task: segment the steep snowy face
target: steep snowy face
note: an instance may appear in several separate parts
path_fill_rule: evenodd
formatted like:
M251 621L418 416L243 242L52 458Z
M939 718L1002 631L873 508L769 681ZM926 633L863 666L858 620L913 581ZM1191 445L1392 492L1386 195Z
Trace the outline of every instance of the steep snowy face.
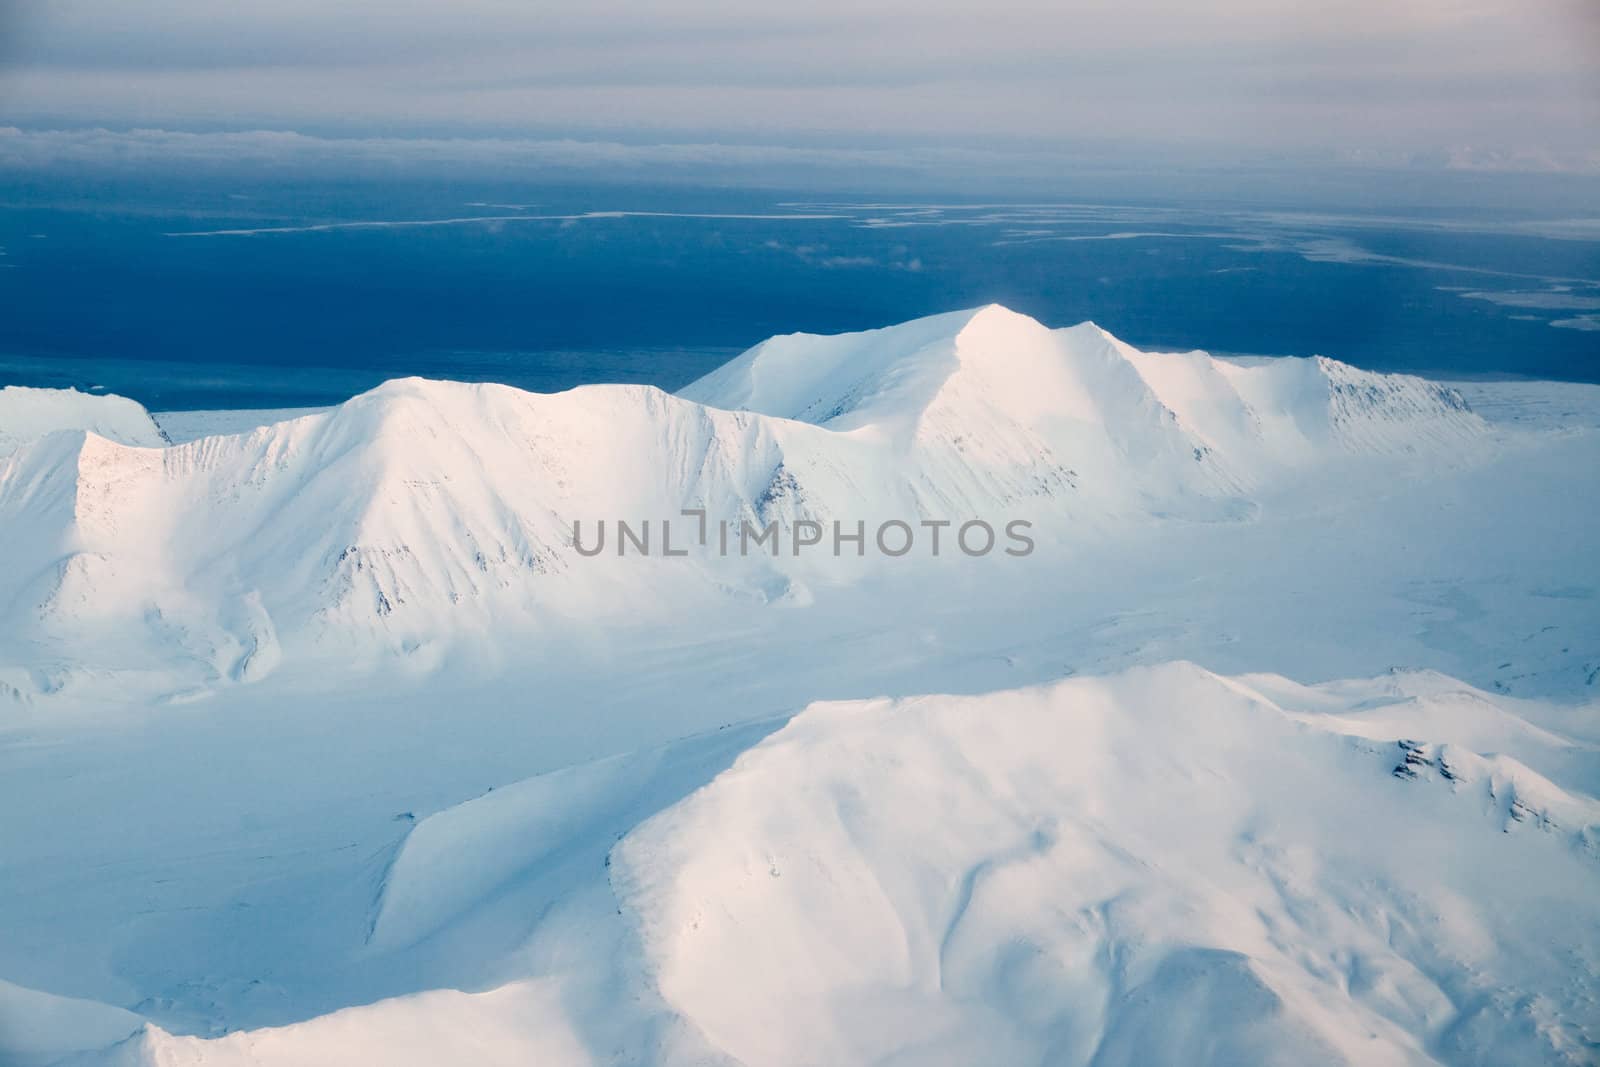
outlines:
M0 389L0 458L10 455L22 445L51 433L64 430L85 430L124 445L158 447L168 442L142 405L121 396L85 394L73 389L63 390L8 386Z
M17 532L0 592L13 598L12 623L80 634L133 622L178 638L223 675L236 675L279 620L298 627L311 622L366 625L389 618L432 626L463 604L525 604L531 587L571 566L572 522L638 520L659 521L692 506L735 518L782 510L770 489L784 464L784 438L825 438L817 429L700 407L645 387L592 387L550 397L498 386L413 381L391 382L332 411L233 436L207 438L164 450L123 447L93 435L58 435L19 452L0 475L0 527ZM829 481L828 450L801 445L810 482ZM200 618L222 604L236 623Z
M1343 457L1458 447L1483 437L1483 425L1447 390L1413 379L1367 374L1324 359L1248 364L1138 352L1091 324L1055 331L997 305L842 337L783 336L764 343L674 397L644 386L594 386L546 396L500 386L406 380L391 382L336 408L270 426L165 448L146 415L110 398L47 395L27 426L95 419L108 433L58 434L23 446L0 464L0 532L13 549L0 575L6 637L47 641L68 661L108 663L114 644L128 647L121 666L153 661L174 645L207 683L254 680L273 667L289 637L356 633L371 651L413 650L433 638L468 636L545 617L566 600L588 613L660 598L663 581L761 599L800 595L817 565L787 553L705 553L647 571L617 557L617 521L651 525L658 558L669 518L682 549L691 508L727 524L861 523L1027 519L1042 536L1072 539L1152 516L1229 522L1253 513L1252 493L1279 475ZM604 558L580 558L572 541L576 523L598 535L601 521L612 525Z
M748 411L825 427L857 445L896 457L925 514L985 514L1020 503L1047 511L1079 515L1119 511L1170 495L1157 510L1181 507L1181 497L1227 492L1230 484L1214 470L1196 471L1194 448L1150 398L1125 360L1106 358L1106 344L1079 353L1034 320L995 305L973 311L939 315L880 330L830 337L798 334L771 339L678 393L681 397L714 407Z

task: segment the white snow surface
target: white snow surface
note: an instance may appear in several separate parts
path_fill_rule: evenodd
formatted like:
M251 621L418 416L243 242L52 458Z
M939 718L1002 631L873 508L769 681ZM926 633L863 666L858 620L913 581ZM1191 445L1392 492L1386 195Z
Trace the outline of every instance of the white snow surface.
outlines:
M1486 695L1400 676L1313 696L1315 711L1278 705L1248 685L1181 663L974 697L927 697L814 706L746 754L707 787L641 826L613 851L612 886L636 920L648 971L666 1002L737 1062L1351 1063L1421 1063L1483 1056L1499 1062L1593 1054L1596 988L1568 982L1600 965L1600 904L1593 892L1600 840L1600 802L1568 791L1512 757L1482 757L1444 731L1408 749L1406 739L1442 699L1480 702L1489 716L1507 717ZM1549 736L1534 759L1570 770L1563 741ZM1369 708L1383 708L1385 725L1369 729ZM1576 779L1592 783L1592 749Z
M220 410L186 410L153 412L151 416L172 444L182 444L205 437L239 434L262 427L326 411L323 407Z
M343 661L442 648L576 605L590 617L596 601L636 601L640 583L621 559L580 560L572 548L574 522L655 524L679 517L680 548L690 528L681 511L696 507L733 524L859 523L1025 519L1050 537L1076 542L1136 520L1247 521L1275 488L1361 460L1420 457L1445 466L1484 449L1490 430L1450 389L1412 378L1375 375L1324 359L1234 363L1192 354L1146 356L1089 324L1058 332L997 306L840 338L789 337L766 342L675 397L645 386L590 386L555 395L417 379L393 381L329 411L157 451L123 446L96 435L50 437L15 453L0 479L0 526L18 532L0 587L13 637L77 663L93 647L96 669L128 675L180 648L191 688L252 681L274 670L289 643L297 656L334 655ZM669 561L650 576L766 600L811 597L814 583L853 580L860 568L757 549L753 558ZM139 649L119 662L107 662L115 644ZM54 689L82 680L71 676L45 680Z
M1139 352L1089 323L1059 331L991 306L841 338L775 337L681 392L603 385L543 396L498 386L397 380L331 410L195 422L206 433L174 446L89 412L106 397L34 398L0 478L0 811L0 1004L0 1064L256 1065L617 1063L1584 1064L1600 1061L1600 563L1600 393L1549 383L1444 385L1315 359L1251 360ZM795 555L579 556L572 521L663 520L691 507L735 521L1029 520L1038 546L1028 557Z
M0 387L0 458L10 455L21 447L47 435L61 431L82 430L126 446L161 447L170 442L148 412L137 402L117 395L83 393L73 389L47 389L17 386Z
M1595 1052L1600 946L1600 802L1592 796L1600 751L1528 725L1511 702L1426 672L1306 688L1278 677L1226 678L1184 662L991 694L813 704L770 735L717 733L524 781L430 816L409 831L377 887L372 932L353 952L354 973L442 966L462 993L423 991L291 1025L203 1039L147 1028L99 1062L238 1064L609 1062L614 1055L668 1063L1384 1064L1588 1062ZM1474 750L1485 734L1518 733L1520 758ZM1452 727L1459 705L1474 710L1466 726Z

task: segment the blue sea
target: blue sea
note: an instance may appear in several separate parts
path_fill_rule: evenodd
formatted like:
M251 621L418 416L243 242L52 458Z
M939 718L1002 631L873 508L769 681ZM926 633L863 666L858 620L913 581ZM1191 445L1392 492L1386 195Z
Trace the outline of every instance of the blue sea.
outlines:
M1600 228L1592 218L1544 218L1537 208L1486 216L1421 210L1349 214L1302 205L923 200L753 189L309 180L274 174L260 179L16 180L0 193L0 384L70 386L128 394L156 410L327 405L401 374L502 382L547 392L593 381L647 382L673 390L772 333L850 331L995 301L1057 326L1091 319L1139 347L1259 354L1325 354L1368 368L1451 377L1541 377L1600 382Z

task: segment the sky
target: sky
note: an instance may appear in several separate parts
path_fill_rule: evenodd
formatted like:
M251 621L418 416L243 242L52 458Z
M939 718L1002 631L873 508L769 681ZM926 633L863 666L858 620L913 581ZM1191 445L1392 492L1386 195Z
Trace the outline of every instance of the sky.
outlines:
M731 3L726 0L592 0L586 3L414 0L148 0L5 0L0 20L0 125L38 130L293 131L312 137L452 138L882 150L1049 152L1071 149L1160 160L1307 159L1387 166L1600 173L1600 4L1592 0L1345 0L1337 4L1276 0L987 0L815 0L809 3Z

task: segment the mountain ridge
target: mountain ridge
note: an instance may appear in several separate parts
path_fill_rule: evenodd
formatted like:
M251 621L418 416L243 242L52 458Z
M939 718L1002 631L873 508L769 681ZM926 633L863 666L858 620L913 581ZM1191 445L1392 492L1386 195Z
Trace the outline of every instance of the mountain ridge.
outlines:
M1233 522L1251 517L1263 487L1345 459L1417 452L1454 458L1489 437L1486 426L1447 388L1318 359L1247 365L1196 354L1144 354L1090 323L1055 331L995 304L856 335L774 337L675 395L644 385L590 385L555 394L415 378L393 380L330 410L248 431L159 447L119 442L87 431L42 436L0 461L0 527L16 548L4 589L13 636L61 648L70 660L116 629L143 635L146 650L175 642L212 682L256 677L299 632L378 656L539 616L557 602L601 589L619 605L641 581L685 581L758 599L802 595L809 580L848 581L862 566L839 562L825 573L796 553L695 557L647 579L611 553L583 561L573 547L575 524L625 521L660 526L692 508L728 524L862 523L1025 519L1047 537L1080 539L1122 522L1168 519Z

